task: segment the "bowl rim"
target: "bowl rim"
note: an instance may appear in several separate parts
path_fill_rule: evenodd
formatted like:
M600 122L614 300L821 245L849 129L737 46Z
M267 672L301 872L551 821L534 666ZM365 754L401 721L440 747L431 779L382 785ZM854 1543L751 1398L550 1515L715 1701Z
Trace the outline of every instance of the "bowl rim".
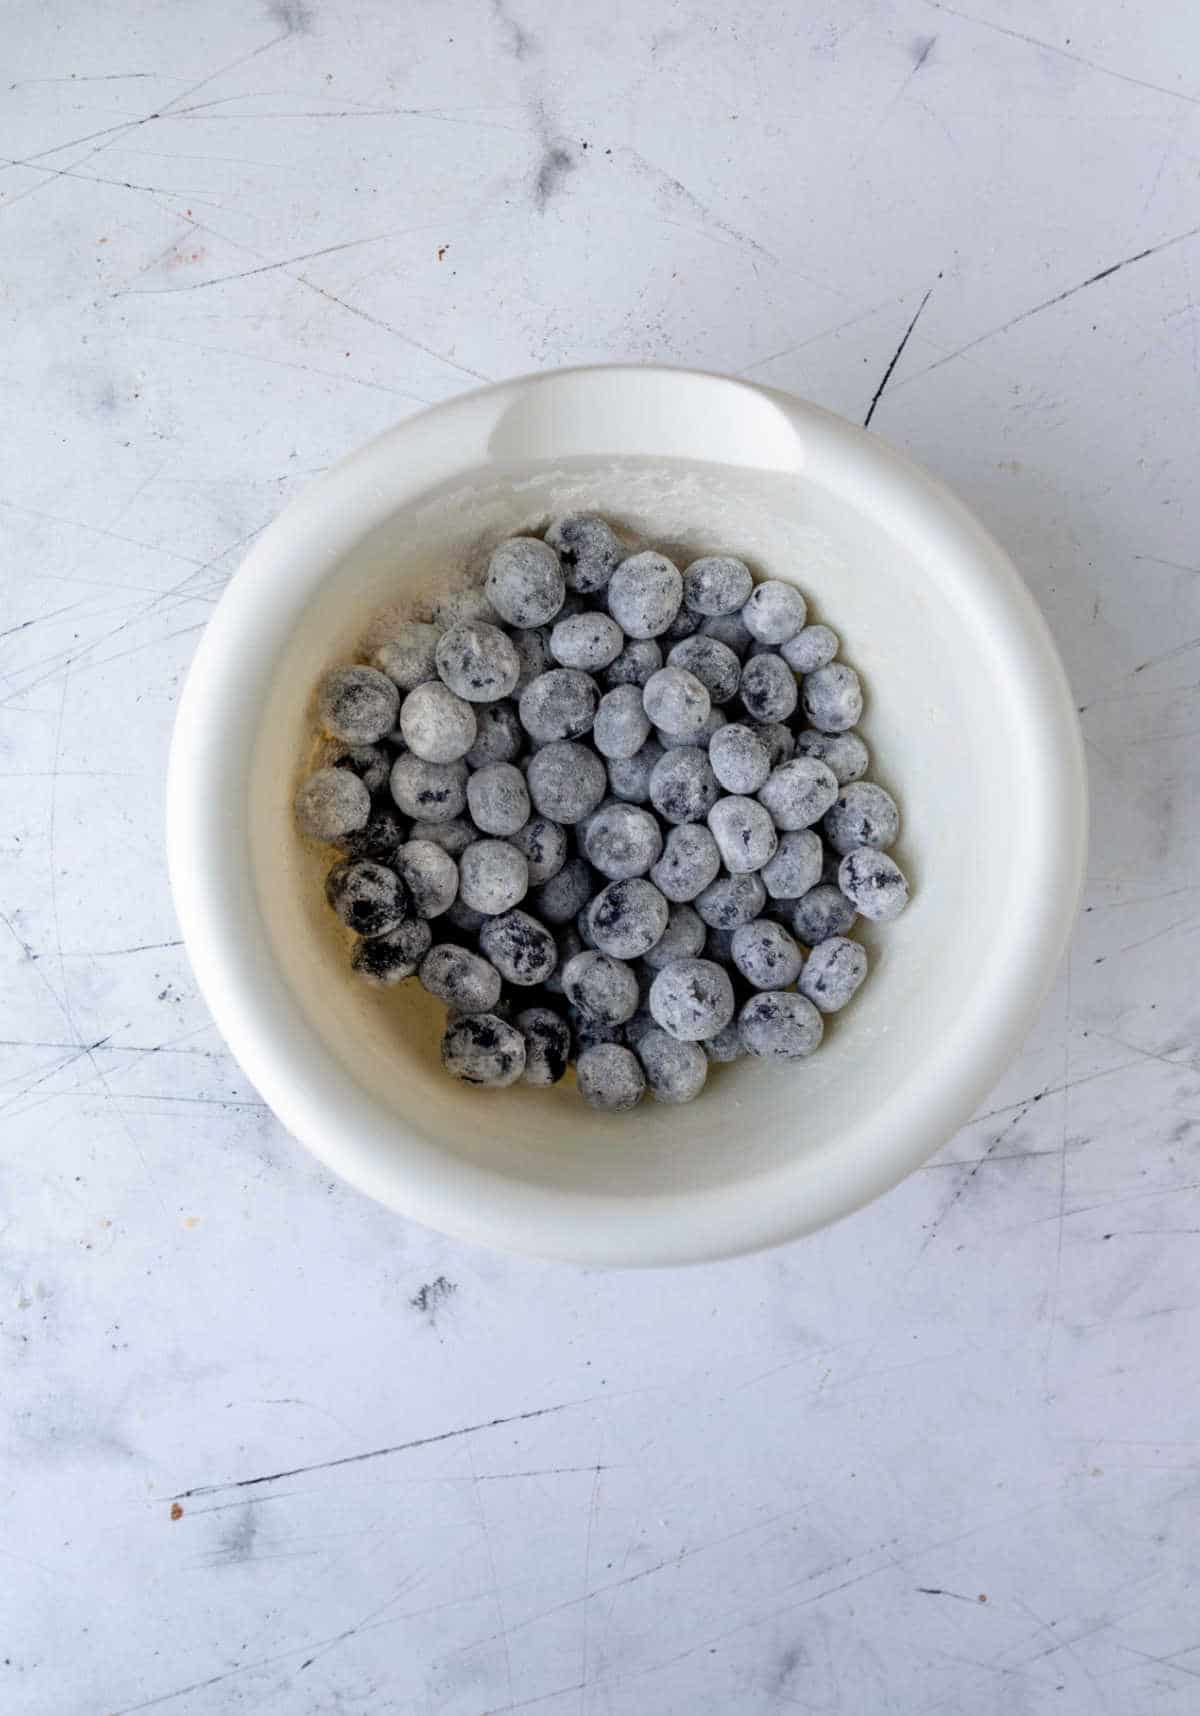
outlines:
M168 867L181 932L201 994L230 1050L280 1121L314 1156L370 1196L411 1218L455 1237L545 1259L603 1265L674 1265L738 1255L780 1244L843 1217L901 1181L965 1123L1017 1051L1055 974L1078 911L1086 856L1087 788L1081 733L1067 678L1044 617L1008 556L963 503L925 470L869 431L797 396L719 373L661 364L611 363L539 371L473 389L414 413L342 458L297 495L258 536L225 589L196 651L180 698L170 750L166 794ZM256 900L245 831L230 840L229 775L245 774L277 654L303 604L295 595L297 560L308 564L307 590L343 553L408 499L444 481L409 457L403 495L395 490L396 449L439 426L493 424L522 392L557 383L623 375L673 386L734 388L775 405L806 438L806 459L849 462L857 497L869 489L904 516L909 531L959 559L990 606L1036 717L1038 769L1027 785L1042 835L1027 892L1036 905L952 1041L972 1045L903 1082L900 1118L876 1141L868 1165L858 1157L781 1197L777 1174L762 1182L645 1196L597 1195L518 1183L398 1137L394 1115L385 1134L369 1099L309 1024L277 969ZM486 464L486 451L448 472L462 477Z

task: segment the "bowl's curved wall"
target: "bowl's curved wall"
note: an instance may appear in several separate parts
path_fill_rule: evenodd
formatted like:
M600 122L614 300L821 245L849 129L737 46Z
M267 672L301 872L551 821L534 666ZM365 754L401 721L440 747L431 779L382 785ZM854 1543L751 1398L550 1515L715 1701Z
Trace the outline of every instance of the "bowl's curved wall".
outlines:
M301 1140L363 1188L424 1221L484 1242L588 1261L677 1261L766 1245L834 1219L896 1181L964 1119L1017 1047L1068 933L1082 866L1084 807L1079 739L1064 679L1040 616L1003 555L958 504L873 438L810 406L726 379L651 368L564 372L483 391L410 420L331 472L272 525L230 587L201 649L181 707L169 789L172 872L188 947L216 1019L264 1096ZM325 667L354 653L374 616L389 603L427 602L440 587L479 576L489 543L575 505L593 508L684 559L719 548L744 555L759 573L796 580L865 678L872 775L896 793L906 821L900 854L915 887L912 905L897 923L864 933L875 971L812 1061L784 1068L743 1062L715 1070L703 1101L681 1111L648 1104L619 1120L589 1112L570 1089L481 1093L446 1080L437 1063L441 1011L413 983L381 996L348 974L345 943L320 894L328 855L296 838L289 801L311 744L310 692Z

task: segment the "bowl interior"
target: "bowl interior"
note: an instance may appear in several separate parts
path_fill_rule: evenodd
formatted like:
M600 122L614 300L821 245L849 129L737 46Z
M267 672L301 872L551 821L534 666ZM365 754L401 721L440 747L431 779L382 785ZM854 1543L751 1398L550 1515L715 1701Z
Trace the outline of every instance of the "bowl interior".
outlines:
M276 958L317 1036L378 1110L381 1151L407 1154L417 1138L444 1158L541 1191L642 1197L687 1191L715 1193L798 1162L844 1164L857 1136L887 1123L888 1104L915 1071L935 1061L1020 906L1011 846L1025 760L1013 734L1012 689L970 603L865 511L801 475L637 456L514 461L484 466L402 505L332 563L278 659L253 761L251 846L258 896ZM824 1046L809 1063L776 1066L744 1061L714 1070L703 1100L678 1110L648 1103L618 1119L589 1111L568 1082L553 1091L480 1092L448 1080L438 1064L443 1011L412 982L385 994L368 989L347 970L349 940L323 902L322 881L331 854L296 836L290 806L294 787L314 749L309 694L326 667L355 657L387 608L426 615L439 591L481 578L489 546L506 533L540 531L557 511L584 507L601 511L636 543L655 543L682 562L717 549L741 554L759 574L795 581L843 641L843 657L860 669L869 697L862 730L873 754L872 776L895 794L905 817L900 859L913 882L913 905L896 924L857 931L871 953L872 976L846 1015L830 1021Z

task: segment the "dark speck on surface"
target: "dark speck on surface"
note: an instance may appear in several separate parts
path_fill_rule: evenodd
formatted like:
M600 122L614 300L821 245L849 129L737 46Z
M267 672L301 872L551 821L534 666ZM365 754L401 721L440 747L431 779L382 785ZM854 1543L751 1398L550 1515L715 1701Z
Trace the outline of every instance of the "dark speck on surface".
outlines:
M544 212L550 200L559 190L564 179L575 170L576 162L566 148L557 143L550 143L544 150L538 168L534 189L535 202L539 212Z
M428 1318L431 1324L436 1322L438 1313L457 1290L456 1285L443 1275L439 1275L431 1282L422 1285L417 1293L409 1301L412 1308Z
M303 0L270 0L267 8L268 16L289 35L306 35L311 33L314 27L315 15L312 7Z

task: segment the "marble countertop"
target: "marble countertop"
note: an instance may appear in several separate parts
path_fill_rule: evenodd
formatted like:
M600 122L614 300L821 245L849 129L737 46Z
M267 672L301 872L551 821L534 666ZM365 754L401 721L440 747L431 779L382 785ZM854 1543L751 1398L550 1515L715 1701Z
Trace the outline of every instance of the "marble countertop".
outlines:
M8 1716L493 1715L1182 1716L1200 1704L1200 1060L1197 690L1200 637L1200 13L1184 0L817 0L809 6L454 0L217 0L206 8L9 0L0 99L0 439L0 1707ZM488 377L603 358L658 359L730 371L799 391L874 429L945 477L1011 549L1049 618L1077 689L1091 765L1094 835L1085 907L1069 958L1021 1057L961 1135L888 1197L830 1232L764 1257L651 1277L547 1267L474 1251L404 1223L337 1183L283 1133L225 1051L196 995L173 916L162 856L163 770L176 695L199 634L246 545L316 471L399 417Z

